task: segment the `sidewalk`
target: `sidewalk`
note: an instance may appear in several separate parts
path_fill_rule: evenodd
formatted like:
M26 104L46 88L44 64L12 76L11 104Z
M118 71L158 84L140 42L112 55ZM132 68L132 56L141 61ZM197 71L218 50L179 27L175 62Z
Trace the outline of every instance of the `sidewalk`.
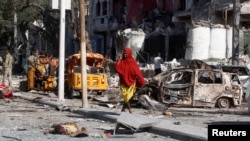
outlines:
M95 108L95 106L90 105L89 108L83 109L78 106L81 104L81 100L77 99L67 99L66 98L64 102L61 102L57 101L57 97L54 97L50 95L50 97L46 94L36 94L29 92L13 92L14 95L23 99L41 104L48 105L48 106L63 110L66 108L70 109L72 113L73 112L87 116L91 118L99 119L111 122L116 123L118 118L119 118L120 114L119 112L113 110L113 111L105 107L101 109L97 108ZM178 124L178 122L175 123L175 122L162 119L157 119L158 122L156 124L152 125L150 129L148 130L149 132L163 136L170 137L179 140L201 141L206 141L207 139L207 128L203 128L195 126L184 124Z

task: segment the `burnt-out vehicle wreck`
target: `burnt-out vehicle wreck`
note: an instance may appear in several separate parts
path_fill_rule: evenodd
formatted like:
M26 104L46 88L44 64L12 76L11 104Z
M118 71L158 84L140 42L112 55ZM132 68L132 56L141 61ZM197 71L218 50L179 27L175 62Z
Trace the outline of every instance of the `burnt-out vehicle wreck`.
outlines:
M220 70L206 69L199 69L181 68L179 69L174 69L167 71L161 73L155 76L143 87L138 90L134 97L134 100L137 100L139 104L148 109L157 110L164 110L171 106L192 107L210 107L227 108L239 106L241 105L243 92L242 89L238 74L224 72Z

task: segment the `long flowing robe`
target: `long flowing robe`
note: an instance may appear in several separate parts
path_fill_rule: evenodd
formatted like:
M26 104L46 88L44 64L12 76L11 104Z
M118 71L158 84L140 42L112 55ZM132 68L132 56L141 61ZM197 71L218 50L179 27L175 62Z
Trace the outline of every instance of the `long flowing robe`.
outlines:
M122 91L125 102L127 102L131 99L133 95L136 90L136 87L140 87L144 85L145 83L144 78L135 59L133 57L131 48L126 48L128 47L124 48L124 53L128 54L126 56L125 58L123 55L123 58L119 60L115 63L115 69L119 76L120 80L121 91Z

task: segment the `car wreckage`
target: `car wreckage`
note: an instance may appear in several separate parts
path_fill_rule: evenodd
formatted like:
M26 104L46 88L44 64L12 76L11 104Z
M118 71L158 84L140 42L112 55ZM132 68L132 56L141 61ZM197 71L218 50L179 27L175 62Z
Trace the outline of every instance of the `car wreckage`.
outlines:
M240 80L237 73L229 73L219 70L203 68L201 69L185 68L172 69L165 71L155 76L143 87L138 90L134 96L134 100L137 100L139 104L148 109L157 110L164 110L171 106L192 107L210 107L227 108L239 106L241 105L243 92Z

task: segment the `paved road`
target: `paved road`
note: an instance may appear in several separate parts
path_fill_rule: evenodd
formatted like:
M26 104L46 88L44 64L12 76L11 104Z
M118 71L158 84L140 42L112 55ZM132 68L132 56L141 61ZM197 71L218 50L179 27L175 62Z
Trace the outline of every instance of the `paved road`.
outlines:
M55 108L45 104L33 103L29 101L20 98L16 98L7 103L1 99L0 102L0 114L1 118L0 123L0 141L13 141L15 140L30 141L35 139L36 141L41 140L41 141L50 140L58 141L67 140L101 140L105 138L105 133L109 133L112 134L115 127L115 123L110 122L102 120L90 118L81 114L73 113L69 111L59 111ZM43 133L53 129L50 125L63 123L67 122L76 123L79 128L83 127L87 129L87 133L90 137L80 137L82 138L71 137L67 135L62 135L48 134L46 135ZM115 136L110 137L121 140L133 140L138 141L142 139L145 140L171 140L170 138L146 132L140 132L132 133L131 130L120 128Z
M87 109L81 109L81 99L67 99L63 102L59 102L56 95L39 92L30 93L16 92L14 93L30 101L35 100L35 102L25 108L30 108L28 112L21 111L17 112L19 116L14 122L8 118L10 121L5 123L14 123L10 128L8 125L2 127L3 132L1 132L3 138L6 139L4 132L10 137L12 132L16 135L22 134L22 140L27 140L28 136L39 138L49 140L61 140L68 139L68 136L56 135L49 135L45 136L42 134L44 130L48 129L50 124L54 122L76 121L80 127L84 126L88 127L90 133L102 132L105 130L111 131L115 126L115 122L120 113L121 106L118 102L112 109L106 104L90 103L89 108ZM212 122L231 121L249 121L249 116L246 107L242 106L243 107L224 110L216 109L194 108L170 108L167 112L172 113L169 115L164 115L160 112L155 111L151 112L142 108L133 108L134 113L158 119L159 123L153 126L150 132L138 132L135 134L127 134L128 130L119 130L126 133L114 139L128 140L126 139L135 140L141 140L138 138L143 138L151 140L206 140L207 136L207 125ZM3 103L4 107L0 111L6 111L6 104L8 108L17 109L24 106L19 104L23 102L16 102L14 101L9 103ZM52 105L61 105L64 107L70 107L71 112L65 111L61 112L55 111L55 106ZM27 127L22 127L18 128L21 122L26 117L25 121L30 121ZM41 127L30 123L43 123ZM13 132L13 129L20 129L18 130ZM0 113L5 115L7 113L2 112ZM6 122L0 122L2 125ZM91 138L88 140L96 139L96 138ZM102 129L96 128L97 127L102 127ZM8 114L16 112L8 112ZM39 132L39 136L35 135ZM34 109L38 110L35 113ZM14 102L16 106L13 106ZM31 116L25 114L31 114ZM35 127L28 130L31 127ZM34 129L40 129L37 131ZM35 118L36 122L33 121Z

